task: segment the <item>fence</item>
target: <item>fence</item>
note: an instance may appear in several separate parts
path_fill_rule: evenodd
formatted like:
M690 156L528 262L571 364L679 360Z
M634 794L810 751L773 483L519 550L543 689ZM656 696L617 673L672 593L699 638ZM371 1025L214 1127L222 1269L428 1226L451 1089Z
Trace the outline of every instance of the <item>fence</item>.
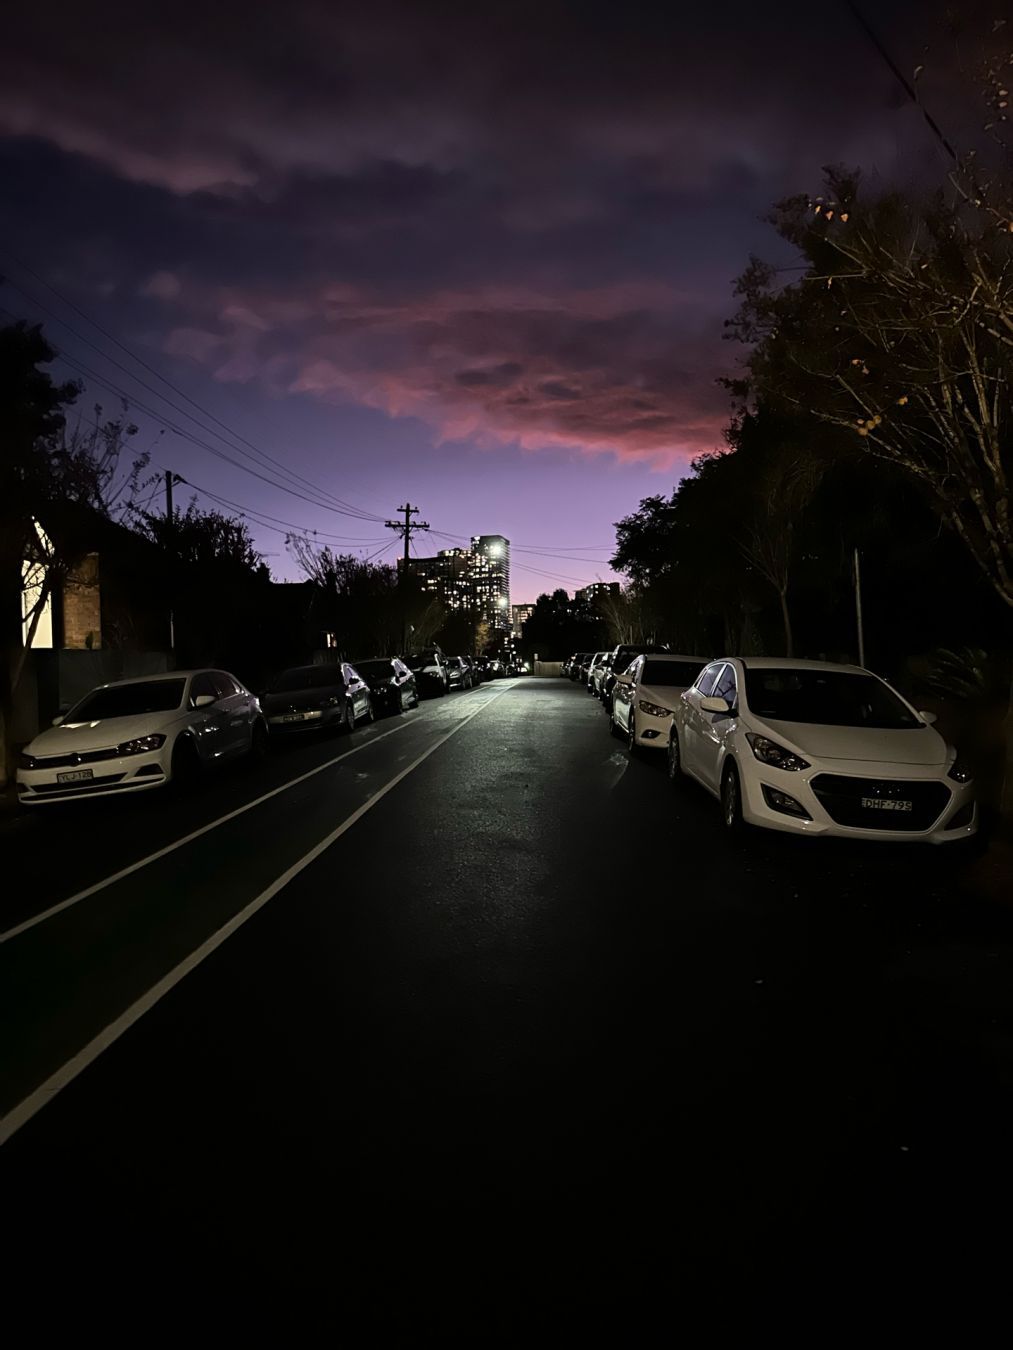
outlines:
M562 675L562 662L558 661L540 661L536 660L534 663L534 672L535 676L549 677L558 677Z

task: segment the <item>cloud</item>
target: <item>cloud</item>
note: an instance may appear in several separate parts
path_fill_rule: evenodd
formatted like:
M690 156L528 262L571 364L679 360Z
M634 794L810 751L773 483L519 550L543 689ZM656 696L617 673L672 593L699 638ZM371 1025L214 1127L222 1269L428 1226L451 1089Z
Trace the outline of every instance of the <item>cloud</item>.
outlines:
M713 374L727 356L712 339L701 341L698 316L662 287L647 295L636 285L595 290L538 292L505 286L420 294L400 304L349 286L326 288L316 296L208 294L189 297L202 319L168 334L167 351L199 362L221 380L260 380L279 393L362 404L396 417L418 417L444 441L469 440L489 446L514 442L527 449L568 448L671 465L719 445L727 406Z
M274 9L234 0L160 8L97 0L59 14L22 5L7 21L0 53L0 136L45 160L34 186L26 176L10 199L35 193L51 236L66 194L76 203L71 241L81 271L111 274L121 295L161 302L166 352L197 361L222 381L259 381L278 393L360 404L424 422L441 439L584 450L667 465L719 444L728 406L714 380L735 355L719 340L733 277L766 236L758 218L774 198L816 183L822 163L837 160L915 163L926 138L917 110L888 111L889 78L842 7L813 24L811 3L783 0L776 11L742 0L715 6L583 6L549 0L519 0L507 7L381 0L356 8L316 0L290 0L281 30ZM904 0L884 0L876 20L887 28L906 12ZM890 32L900 57L913 39L899 26Z
M139 287L141 296L168 302L178 298L181 291L181 284L178 278L173 273L165 271L156 271Z

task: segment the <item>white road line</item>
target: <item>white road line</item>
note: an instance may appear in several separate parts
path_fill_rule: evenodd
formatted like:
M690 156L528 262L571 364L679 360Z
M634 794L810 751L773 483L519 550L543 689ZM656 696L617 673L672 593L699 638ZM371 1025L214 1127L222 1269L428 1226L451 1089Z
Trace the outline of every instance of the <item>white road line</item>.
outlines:
M0 1146L4 1143L135 1024L177 985L346 832L384 797L501 694L497 693L477 707L388 782L299 860L291 866L245 907L174 968L13 1109L0 1119Z
M418 725L418 721L403 723L354 747L184 836L15 926L0 933L0 945L5 943L178 849L249 811L294 786L307 780L364 749L412 725Z

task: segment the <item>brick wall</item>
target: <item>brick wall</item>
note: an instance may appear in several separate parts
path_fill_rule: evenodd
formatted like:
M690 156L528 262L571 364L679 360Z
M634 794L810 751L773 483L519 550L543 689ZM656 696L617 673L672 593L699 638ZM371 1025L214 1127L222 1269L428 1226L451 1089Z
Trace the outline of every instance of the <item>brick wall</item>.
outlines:
M69 649L97 649L101 647L101 598L99 582L99 557L97 553L90 553L67 576L63 589L63 647Z

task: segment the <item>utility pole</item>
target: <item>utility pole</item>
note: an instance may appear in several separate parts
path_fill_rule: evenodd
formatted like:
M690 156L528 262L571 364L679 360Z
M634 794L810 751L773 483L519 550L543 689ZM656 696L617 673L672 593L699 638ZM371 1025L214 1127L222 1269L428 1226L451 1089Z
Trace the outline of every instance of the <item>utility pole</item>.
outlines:
M408 503L397 508L399 514L404 514L404 520L389 520L385 522L385 527L393 530L404 539L403 563L401 581L403 605L402 654L407 648L408 623L407 618L407 587L411 537L416 531L429 530L429 522L418 521L413 523L412 517L419 514L420 509Z
M865 666L865 654L861 575L859 550L855 547L853 555L853 564L858 655L858 663L863 669Z
M169 610L169 645L171 654L175 652L174 600L175 567L174 546L175 527L174 522L173 489L175 484L182 484L185 480L179 475L166 469L165 474L165 497L166 501L165 514L166 525L165 542L168 558Z

